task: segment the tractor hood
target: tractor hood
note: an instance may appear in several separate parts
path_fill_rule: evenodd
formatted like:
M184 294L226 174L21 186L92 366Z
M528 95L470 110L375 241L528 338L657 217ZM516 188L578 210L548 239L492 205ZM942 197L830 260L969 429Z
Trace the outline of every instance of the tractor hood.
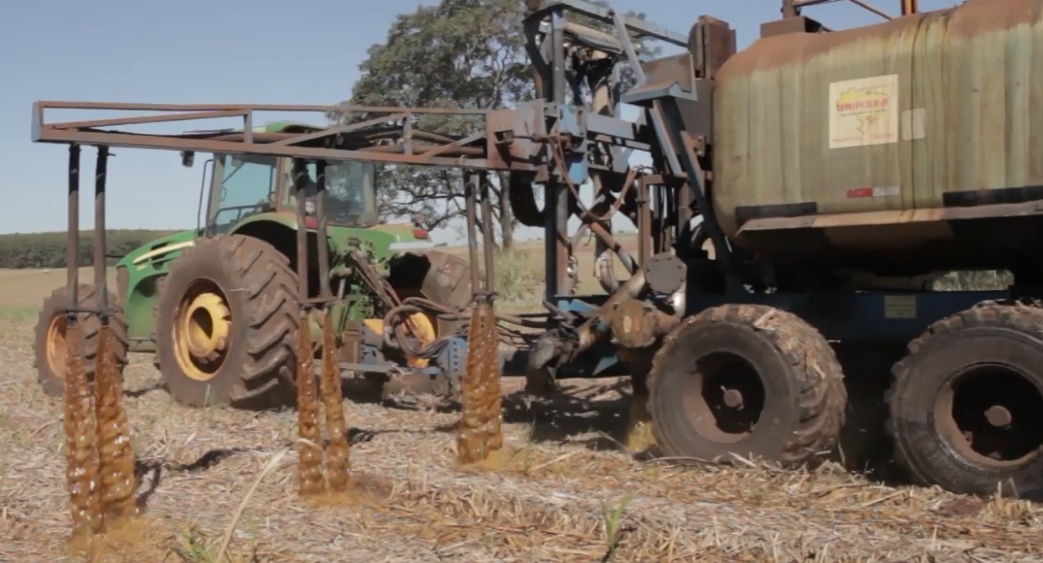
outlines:
M168 254L180 251L185 248L193 246L198 231L192 230L184 230L149 242L137 248L124 256L118 263L117 267L125 267L129 270L144 269L145 264L158 260L169 260Z

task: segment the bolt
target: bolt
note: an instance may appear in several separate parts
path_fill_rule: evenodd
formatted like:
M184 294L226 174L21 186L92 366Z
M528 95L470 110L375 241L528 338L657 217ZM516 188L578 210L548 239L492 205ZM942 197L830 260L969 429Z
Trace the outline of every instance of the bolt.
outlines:
M988 422L994 427L1001 428L1009 426L1012 421L1012 415L1008 409L999 405L994 405L985 411L985 416Z
M724 403L731 408L741 408L743 405L743 395L738 389L725 389L723 396Z

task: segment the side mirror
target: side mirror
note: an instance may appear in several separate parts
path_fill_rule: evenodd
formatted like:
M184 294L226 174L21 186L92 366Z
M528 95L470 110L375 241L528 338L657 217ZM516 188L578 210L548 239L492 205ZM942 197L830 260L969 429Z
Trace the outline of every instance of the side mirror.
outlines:
M187 168L191 168L194 164L195 151L181 151L180 153L182 166Z

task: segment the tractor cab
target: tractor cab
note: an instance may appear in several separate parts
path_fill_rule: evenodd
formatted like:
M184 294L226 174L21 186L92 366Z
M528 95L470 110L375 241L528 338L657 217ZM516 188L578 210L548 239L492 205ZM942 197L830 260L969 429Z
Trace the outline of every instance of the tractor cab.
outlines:
M207 228L214 233L224 233L248 216L271 212L296 214L296 195L293 186L292 158L251 155L215 154L213 158L213 169L210 182L210 196L207 207ZM371 163L343 161L329 163L326 168L326 214L330 225L363 228L370 227L379 223L374 182L375 166ZM307 167L306 208L308 215L315 215L314 199L317 185L316 166L310 163Z

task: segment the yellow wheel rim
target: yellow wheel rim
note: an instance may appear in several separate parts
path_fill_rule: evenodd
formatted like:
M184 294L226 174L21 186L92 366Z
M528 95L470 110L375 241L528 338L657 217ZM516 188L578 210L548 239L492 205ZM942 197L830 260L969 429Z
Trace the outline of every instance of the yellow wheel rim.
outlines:
M201 283L187 292L181 303L175 316L174 335L175 356L183 372L189 377L198 381L207 381L213 378L221 368L227 355L231 325L230 311L224 295L216 285L209 282Z
M437 329L429 316L423 313L418 312L409 316L406 325L411 334L419 341L419 347L422 348L427 346L437 338ZM427 367L429 360L421 358L407 357L407 361L410 365L420 367Z
M67 320L64 315L58 315L52 319L48 327L45 347L50 371L57 377L64 378L65 369L66 347L66 332Z

